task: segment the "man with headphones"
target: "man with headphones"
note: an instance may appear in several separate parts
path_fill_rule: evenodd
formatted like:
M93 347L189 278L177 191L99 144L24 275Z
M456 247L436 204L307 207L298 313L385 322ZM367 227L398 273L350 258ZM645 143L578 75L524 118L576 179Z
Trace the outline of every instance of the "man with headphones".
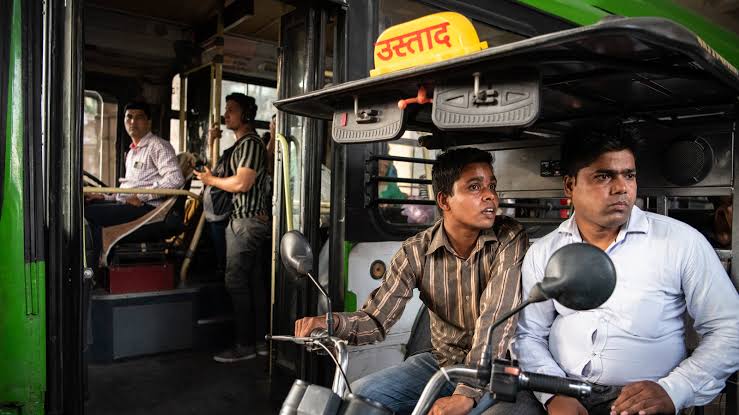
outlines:
M270 180L267 169L267 154L265 146L252 125L257 109L254 98L240 93L234 93L226 96L225 126L233 131L237 139L230 154L230 159L224 177L215 176L207 167L201 172L196 172L197 177L207 186L212 186L233 194L233 208L225 231L226 255L225 283L232 300L236 327L236 345L214 356L215 361L229 363L254 358L257 354L266 355L267 351L264 342L268 320L266 298L265 278L260 273L258 250L271 235L271 219ZM210 140L220 139L221 135L220 127L215 125L209 131Z

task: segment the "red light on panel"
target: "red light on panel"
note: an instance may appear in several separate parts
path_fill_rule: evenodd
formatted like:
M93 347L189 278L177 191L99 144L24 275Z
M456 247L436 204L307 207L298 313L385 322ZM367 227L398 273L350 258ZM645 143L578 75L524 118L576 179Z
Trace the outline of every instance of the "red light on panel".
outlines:
M568 219L570 216L570 210L571 200L568 198L562 198L559 202L560 206L564 208L559 208L559 215L561 219Z

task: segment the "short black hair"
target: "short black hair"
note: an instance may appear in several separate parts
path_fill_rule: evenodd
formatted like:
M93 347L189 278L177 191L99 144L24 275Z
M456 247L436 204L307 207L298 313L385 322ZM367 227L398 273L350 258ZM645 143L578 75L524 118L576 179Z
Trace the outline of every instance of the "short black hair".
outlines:
M565 136L561 146L561 166L564 174L576 178L579 170L591 164L603 154L609 152L630 150L635 156L642 144L642 140L636 130L628 128L614 128L603 130L592 128L577 128Z
M148 119L151 120L151 110L150 105L143 101L132 101L127 103L124 110L124 115L127 110L142 110Z
M254 121L258 107L257 107L255 99L253 97L246 95L242 93L232 93L225 97L225 101L233 101L237 103L242 111L246 119L245 123L248 122Z
M453 195L453 186L455 181L458 180L464 167L473 163L486 163L492 167L493 158L489 152L475 148L462 148L446 151L438 156L432 170L432 185L435 196L441 193L447 196Z

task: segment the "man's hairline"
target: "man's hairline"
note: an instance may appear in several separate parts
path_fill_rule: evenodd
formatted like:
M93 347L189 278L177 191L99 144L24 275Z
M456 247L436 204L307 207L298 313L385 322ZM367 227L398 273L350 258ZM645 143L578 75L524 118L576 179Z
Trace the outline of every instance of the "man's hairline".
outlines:
M632 156L634 159L634 167L633 171L637 171L636 160L636 153L630 148L627 147L619 150L610 150L600 153L590 162L584 165L577 170L574 175L566 174L562 178L570 177L576 180L578 175L581 170L590 166L603 155L609 153L615 153L623 151L627 151L631 152Z
M145 117L146 115L147 120L151 120L151 116L147 114L147 113L144 109L138 108L127 108L129 109L125 109L124 115L124 119L126 117L126 113L127 113L130 111L140 111L142 112Z
M452 186L449 194L445 194L441 191L435 193L435 199L438 195L440 193L445 196L450 197L454 195L454 183L460 180L462 171L468 166L472 164L485 164L489 166L493 174L493 178L497 185L497 181L498 181L492 161L488 163L487 161L474 161L465 164L461 166L460 173L458 177L452 182ZM433 175L432 177L432 183L433 181ZM438 208L438 203L437 206Z

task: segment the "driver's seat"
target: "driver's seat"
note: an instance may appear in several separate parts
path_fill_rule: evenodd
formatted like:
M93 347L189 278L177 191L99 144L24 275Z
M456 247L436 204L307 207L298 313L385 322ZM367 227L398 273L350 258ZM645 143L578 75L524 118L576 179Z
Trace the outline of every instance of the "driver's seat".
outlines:
M161 256L167 250L165 240L181 233L185 230L184 214L187 195L171 196L154 209L141 217L130 222L102 228L101 265L106 266L110 263L117 264L120 260L130 259L134 261L138 258L150 258L154 256ZM184 179L183 190L189 190L193 176L193 167L195 163L195 156L190 153L180 153L177 157Z

